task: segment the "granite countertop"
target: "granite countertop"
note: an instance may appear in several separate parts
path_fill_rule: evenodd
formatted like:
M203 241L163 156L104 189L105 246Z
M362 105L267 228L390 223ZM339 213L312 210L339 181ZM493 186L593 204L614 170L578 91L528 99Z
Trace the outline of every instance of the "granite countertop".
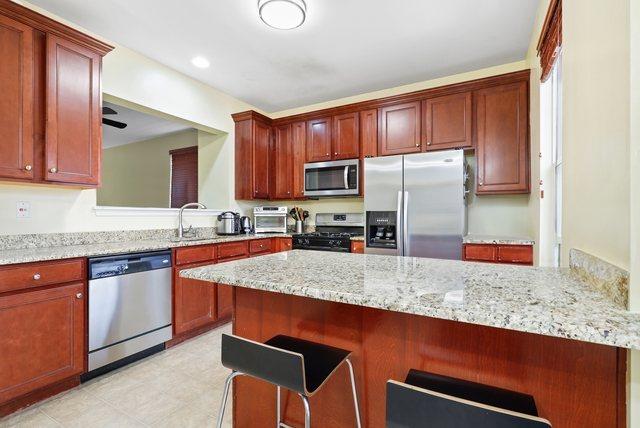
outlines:
M174 242L167 238L132 240L122 240L115 242L93 243L78 245L64 245L17 249L0 249L0 265L4 265L81 257L89 257L159 250L180 247L222 243L227 242L277 237L291 237L291 234L257 234L228 236L218 235L195 241L188 241Z
M351 242L352 241L364 242L365 239L364 236L352 236L351 238Z
M507 236L497 235L480 235L468 234L463 239L464 244L491 244L514 245L534 245L535 241L533 239L526 237Z
M633 314L611 301L602 293L590 287L569 269L562 269L476 263L420 258L322 252L305 250L296 250L254 258L184 270L180 276L249 288L457 321L626 348L640 349L640 314Z

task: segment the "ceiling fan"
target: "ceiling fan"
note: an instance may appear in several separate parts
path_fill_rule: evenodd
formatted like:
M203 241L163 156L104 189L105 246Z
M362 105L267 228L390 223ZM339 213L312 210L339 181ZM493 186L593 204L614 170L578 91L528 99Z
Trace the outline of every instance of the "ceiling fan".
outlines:
M127 124L125 123L109 119L104 117L104 115L111 115L118 114L115 110L109 107L103 106L102 108L102 112L103 116L102 121L103 124L115 127L119 129L123 129L127 127Z

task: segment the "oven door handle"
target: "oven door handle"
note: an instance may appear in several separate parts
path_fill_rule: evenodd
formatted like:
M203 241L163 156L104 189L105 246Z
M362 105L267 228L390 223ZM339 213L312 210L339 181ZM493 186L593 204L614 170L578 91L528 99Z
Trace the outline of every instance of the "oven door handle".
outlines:
M344 168L344 184L345 190L349 190L349 183L348 179L349 165L346 165Z

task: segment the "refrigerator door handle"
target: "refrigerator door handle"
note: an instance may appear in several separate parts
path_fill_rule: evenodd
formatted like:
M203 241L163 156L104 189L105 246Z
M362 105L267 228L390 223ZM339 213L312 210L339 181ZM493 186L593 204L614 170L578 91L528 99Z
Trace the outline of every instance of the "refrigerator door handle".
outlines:
M397 248L397 252L398 256L404 256L404 239L402 226L402 222L403 216L402 217L403 199L403 192L398 190L397 195L397 205L396 232L398 236L396 236Z
M344 186L345 190L349 190L349 184L348 177L349 167L347 164L344 168Z
M410 247L410 240L408 230L408 212L409 196L409 192L405 191L403 193L403 210L402 208L403 214L402 224L403 246L404 253L403 255L407 256L411 256L409 249Z

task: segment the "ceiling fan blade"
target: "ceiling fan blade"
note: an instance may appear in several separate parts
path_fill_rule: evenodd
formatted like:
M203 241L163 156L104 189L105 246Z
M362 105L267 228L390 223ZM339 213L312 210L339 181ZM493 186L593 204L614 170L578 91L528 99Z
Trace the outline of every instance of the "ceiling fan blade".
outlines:
M125 123L112 120L106 118L102 118L102 122L103 124L115 127L119 129L123 129L127 127L127 124Z
M109 107L103 106L102 109L102 113L103 115L107 115L118 114L115 110Z

